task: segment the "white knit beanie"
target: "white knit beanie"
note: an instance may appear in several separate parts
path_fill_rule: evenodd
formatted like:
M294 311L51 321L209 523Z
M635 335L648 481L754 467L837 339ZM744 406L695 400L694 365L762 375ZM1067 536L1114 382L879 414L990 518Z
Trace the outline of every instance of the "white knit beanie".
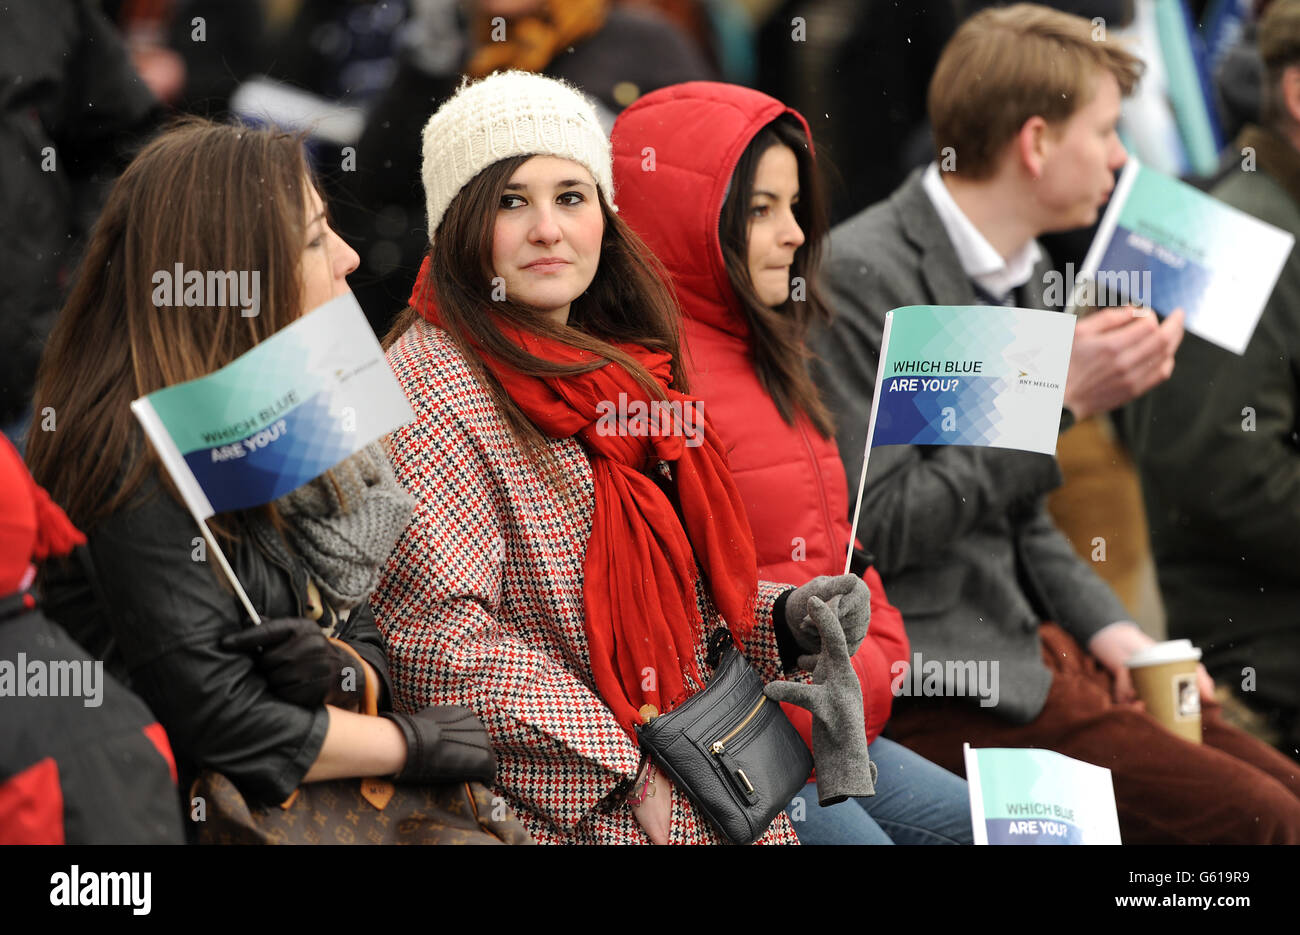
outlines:
M506 71L464 86L435 112L423 130L422 176L426 197L428 227L431 240L449 204L461 189L485 168L505 158L520 155L551 155L573 160L589 170L606 201L614 211L611 148L591 105L577 90L562 81L523 71Z

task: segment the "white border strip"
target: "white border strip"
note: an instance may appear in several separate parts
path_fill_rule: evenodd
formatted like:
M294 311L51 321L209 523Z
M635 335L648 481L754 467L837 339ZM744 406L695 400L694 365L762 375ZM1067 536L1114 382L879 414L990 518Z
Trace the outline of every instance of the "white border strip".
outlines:
M196 519L203 520L215 514L210 502L147 396L133 401L130 406L179 491L187 506Z
M968 743L963 743L963 750L969 794L973 841L974 845L988 845L987 827L983 801L977 753Z
M1081 267L1075 277L1074 291L1069 298L1065 312L1077 314L1077 304L1075 300L1082 290L1085 283L1092 280L1106 248L1110 242L1128 196L1135 182L1141 166L1137 158L1130 155L1116 185L1109 204Z

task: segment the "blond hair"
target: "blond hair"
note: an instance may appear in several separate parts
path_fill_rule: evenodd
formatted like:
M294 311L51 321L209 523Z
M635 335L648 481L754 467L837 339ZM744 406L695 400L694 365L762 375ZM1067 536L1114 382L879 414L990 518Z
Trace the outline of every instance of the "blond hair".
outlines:
M1125 97L1134 90L1143 70L1143 62L1120 44L1105 37L1105 25L1035 4L1022 3L983 10L962 25L943 51L930 84L928 102L937 158L955 156L954 170L961 176L978 180L993 175L998 154L1030 117L1040 116L1050 124L1061 124L1093 99L1098 70L1114 75Z

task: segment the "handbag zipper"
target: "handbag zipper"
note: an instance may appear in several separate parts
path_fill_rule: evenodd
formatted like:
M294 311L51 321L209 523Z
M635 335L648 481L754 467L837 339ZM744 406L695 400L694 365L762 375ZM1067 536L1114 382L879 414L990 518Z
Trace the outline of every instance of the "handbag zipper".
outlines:
M757 791L749 778L741 767L726 751L726 744L741 733L762 709L767 700L765 694L744 718L722 738L712 743L709 748L736 791L752 806L757 800Z
M716 755L722 755L725 751L725 745L749 723L760 710L767 700L767 696L761 696L758 702L748 715L734 728L722 738L714 742L710 748L711 752Z

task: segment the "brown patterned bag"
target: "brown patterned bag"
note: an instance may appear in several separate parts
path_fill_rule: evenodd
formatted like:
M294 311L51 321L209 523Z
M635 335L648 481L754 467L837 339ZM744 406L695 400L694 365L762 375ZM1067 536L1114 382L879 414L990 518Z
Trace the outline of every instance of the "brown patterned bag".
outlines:
M280 806L249 805L231 781L222 774L204 770L191 787L191 799L203 797L206 819L198 824L198 842L206 844L444 844L475 845L534 844L506 804L479 782L417 786L398 785L383 779L336 780L303 784Z
M530 845L535 843L505 803L479 782L466 782L415 786L378 778L343 779L301 784L281 805L250 805L226 775L205 769L191 785L190 800L203 799L203 821L195 821L200 844L389 844ZM367 680L362 713L377 715L377 688Z

